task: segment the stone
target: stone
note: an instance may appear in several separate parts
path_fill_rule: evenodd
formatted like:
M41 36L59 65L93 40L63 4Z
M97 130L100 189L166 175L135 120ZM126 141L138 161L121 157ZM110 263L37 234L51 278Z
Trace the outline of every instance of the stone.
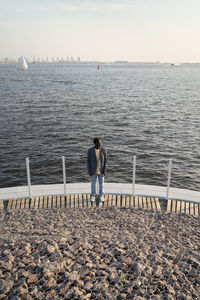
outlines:
M0 292L7 293L11 290L14 285L14 282L11 280L5 279L7 280L0 279Z
M54 253L56 249L54 246L48 244L47 247L47 252L50 254Z
M94 284L90 281L86 282L84 286L83 285L84 290L89 291L92 289L93 285Z
M70 281L74 281L79 279L79 275L77 271L72 271L72 272L68 274L68 278Z
M6 270L9 271L11 270L13 265L12 266L12 262L8 261L10 262L2 261L1 259L0 263L0 267L1 267Z
M36 283L38 280L38 275L34 274L29 274L27 283L30 284Z
M48 289L57 285L57 284L56 280L52 277L44 283L44 287L47 289Z

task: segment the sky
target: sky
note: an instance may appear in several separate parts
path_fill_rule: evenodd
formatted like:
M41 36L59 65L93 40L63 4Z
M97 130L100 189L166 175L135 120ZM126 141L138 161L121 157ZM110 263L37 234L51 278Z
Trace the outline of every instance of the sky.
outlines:
M64 58L72 56L76 59L79 55L82 60L92 60L105 61L126 60L136 62L152 61L169 62L200 62L200 0L0 0L0 57L17 58L23 55L30 58L35 57L45 58L60 57Z

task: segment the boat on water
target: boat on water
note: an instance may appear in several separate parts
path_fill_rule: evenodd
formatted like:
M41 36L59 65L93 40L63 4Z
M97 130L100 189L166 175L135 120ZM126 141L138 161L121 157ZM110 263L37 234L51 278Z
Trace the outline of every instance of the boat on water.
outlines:
M171 63L171 66L175 66L176 67L181 65L178 63Z
M21 64L19 68L19 69L24 70L28 70L28 66L24 56L22 58Z

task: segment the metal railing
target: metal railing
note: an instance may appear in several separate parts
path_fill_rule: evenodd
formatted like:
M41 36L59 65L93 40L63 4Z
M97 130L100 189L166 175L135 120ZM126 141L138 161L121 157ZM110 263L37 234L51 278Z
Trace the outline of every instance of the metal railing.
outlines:
M31 182L30 167L30 163L29 158L26 158L26 166L27 174L28 192L29 198L33 197L32 196ZM166 199L169 199L170 185L171 176L172 166L172 159L170 159L169 162L168 168L168 172L166 192ZM62 156L62 160L63 178L63 193L65 197L67 193L66 180L66 173L65 160L65 156ZM135 196L135 190L136 172L136 156L133 156L133 168L132 187L132 195ZM97 183L98 185L98 181L97 179Z

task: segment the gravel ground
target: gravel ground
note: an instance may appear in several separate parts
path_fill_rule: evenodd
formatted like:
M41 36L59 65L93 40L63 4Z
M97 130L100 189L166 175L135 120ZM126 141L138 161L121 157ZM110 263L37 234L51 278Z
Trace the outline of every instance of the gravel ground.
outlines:
M71 210L62 210L13 211L5 213L0 212L0 299L135 299L199 299L200 291L200 232L199 219L192 216L169 214L161 212L157 213L151 211L113 208L101 209L82 208Z

